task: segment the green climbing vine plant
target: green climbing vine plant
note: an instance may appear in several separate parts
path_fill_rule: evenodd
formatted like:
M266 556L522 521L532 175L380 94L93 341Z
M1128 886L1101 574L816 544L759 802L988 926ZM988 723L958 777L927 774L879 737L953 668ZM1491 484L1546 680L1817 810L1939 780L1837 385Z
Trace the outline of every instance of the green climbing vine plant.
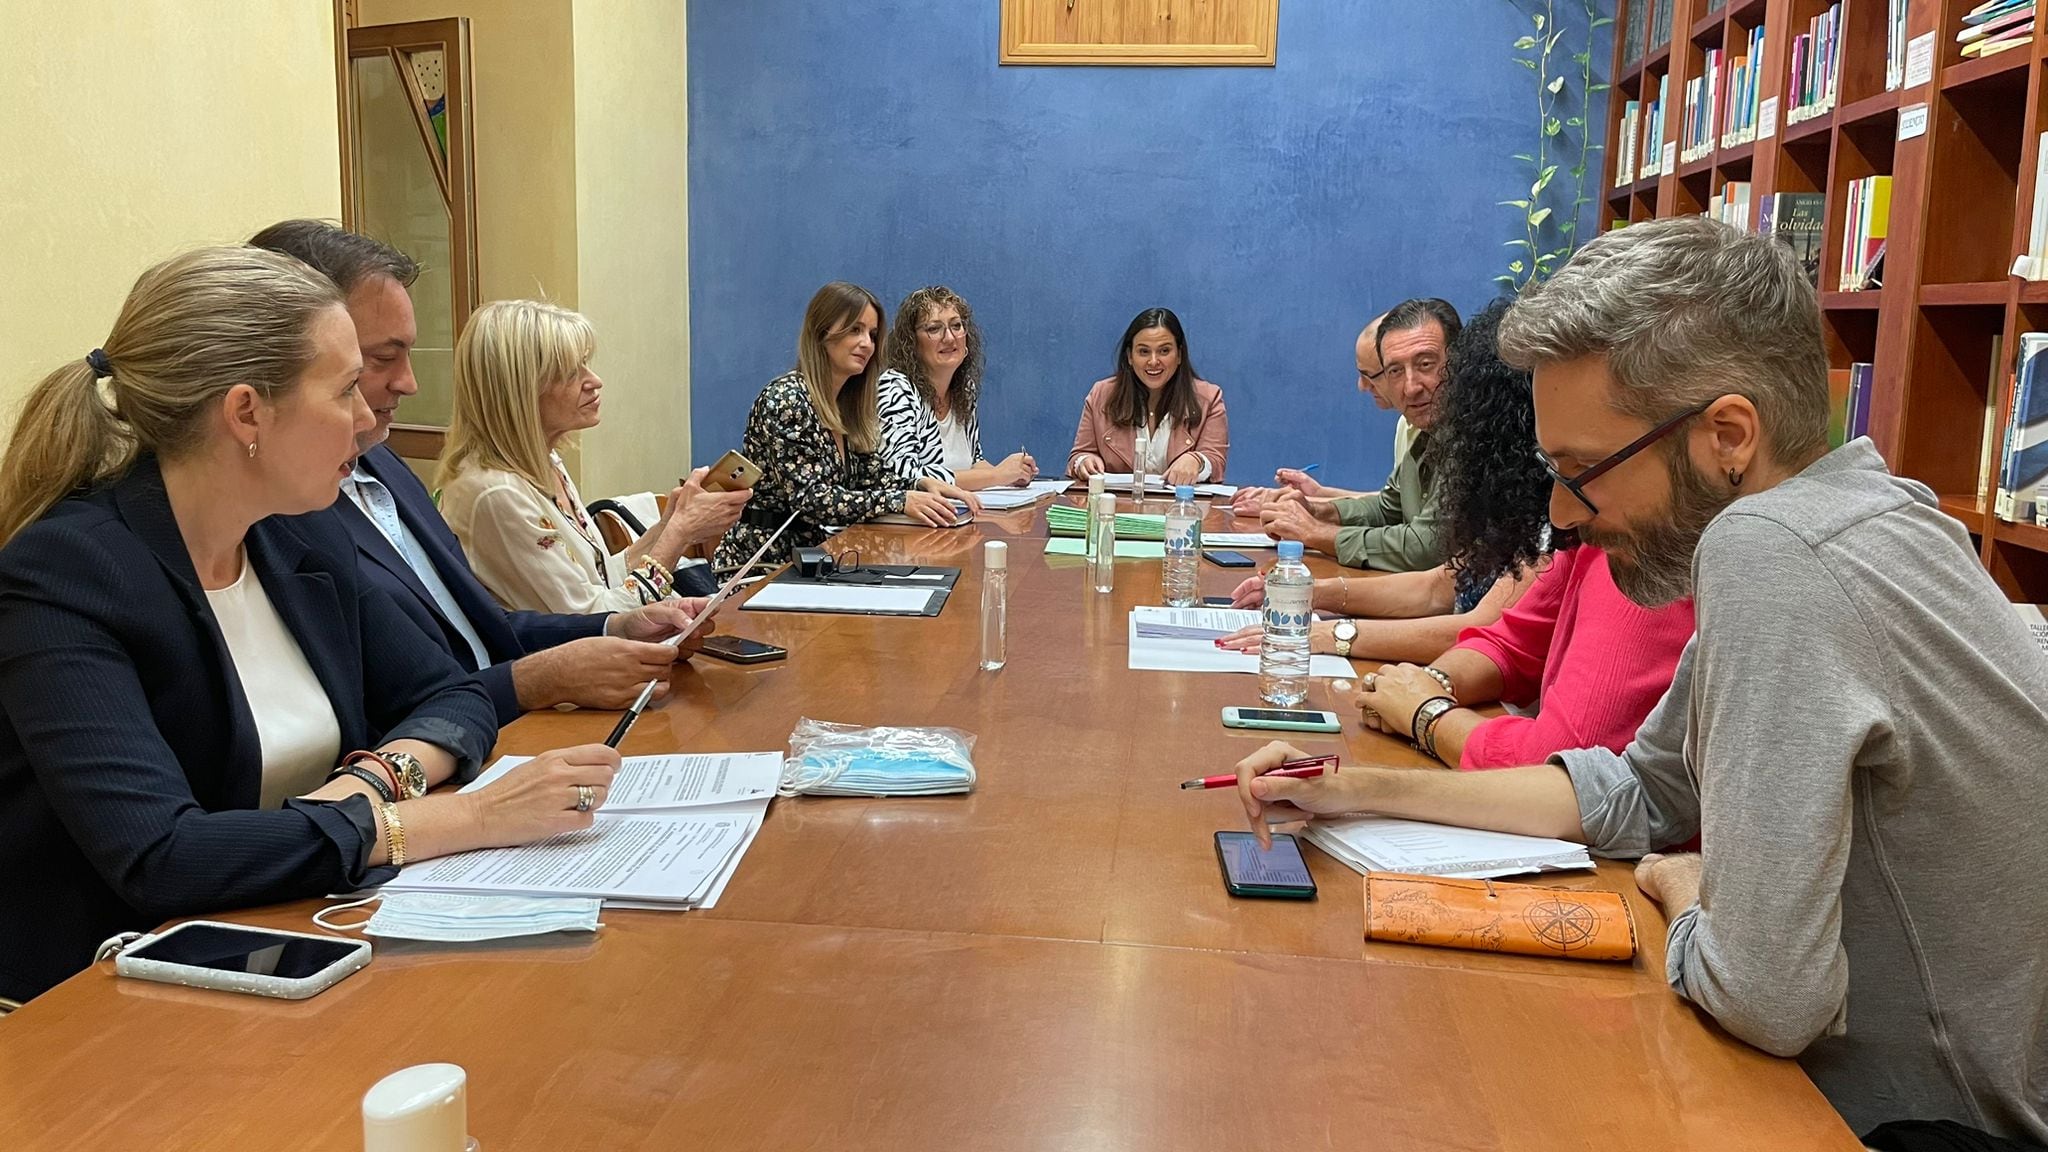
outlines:
M1493 278L1515 294L1548 276L1568 259L1579 243L1579 225L1583 209L1595 200L1586 192L1595 153L1603 148L1587 118L1595 96L1610 87L1593 79L1593 48L1597 30L1615 22L1599 13L1599 0L1577 0L1585 21L1576 29L1568 29L1556 19L1560 0L1510 0L1530 16L1535 30L1515 40L1516 61L1536 74L1536 151L1514 155L1532 177L1524 197L1499 202L1517 212L1521 235L1504 242L1514 253L1506 272ZM1579 50L1570 51L1568 31Z

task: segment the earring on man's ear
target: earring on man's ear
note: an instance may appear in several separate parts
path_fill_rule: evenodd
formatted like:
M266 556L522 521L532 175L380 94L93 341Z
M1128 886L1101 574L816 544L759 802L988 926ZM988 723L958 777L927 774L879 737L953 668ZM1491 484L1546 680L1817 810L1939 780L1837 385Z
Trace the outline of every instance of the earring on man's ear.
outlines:
M1733 469L1729 469L1727 473L1727 477L1729 484L1733 487L1739 488L1743 482L1744 475L1741 471Z

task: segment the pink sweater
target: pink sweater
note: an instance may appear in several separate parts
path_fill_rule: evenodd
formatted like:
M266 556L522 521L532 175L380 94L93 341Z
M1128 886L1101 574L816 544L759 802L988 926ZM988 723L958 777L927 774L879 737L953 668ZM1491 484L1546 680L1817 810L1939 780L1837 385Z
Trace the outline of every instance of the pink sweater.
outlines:
M1505 715L1483 723L1466 741L1459 767L1468 770L1539 764L1561 750L1598 747L1621 751L1670 685L1681 653L1694 632L1694 609L1689 599L1652 611L1630 602L1614 584L1604 551L1583 545L1554 554L1521 599L1495 623L1462 631L1457 646L1483 654L1497 666L1503 678L1501 701L1519 706L1540 702L1540 710L1533 716Z

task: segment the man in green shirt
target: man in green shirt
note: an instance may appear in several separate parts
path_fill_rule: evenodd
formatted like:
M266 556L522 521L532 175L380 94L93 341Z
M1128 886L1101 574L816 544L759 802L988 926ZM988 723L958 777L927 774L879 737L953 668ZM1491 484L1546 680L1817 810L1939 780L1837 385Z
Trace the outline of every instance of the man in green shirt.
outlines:
M1321 499L1284 491L1262 511L1262 529L1277 539L1301 540L1306 546L1331 555L1347 567L1399 572L1425 570L1443 563L1438 512L1428 455L1429 431L1436 417L1436 394L1446 376L1446 350L1462 326L1455 308L1438 298L1407 300L1385 314L1375 341L1383 369L1378 382L1416 432L1408 450L1397 458L1393 475L1380 492L1369 496Z

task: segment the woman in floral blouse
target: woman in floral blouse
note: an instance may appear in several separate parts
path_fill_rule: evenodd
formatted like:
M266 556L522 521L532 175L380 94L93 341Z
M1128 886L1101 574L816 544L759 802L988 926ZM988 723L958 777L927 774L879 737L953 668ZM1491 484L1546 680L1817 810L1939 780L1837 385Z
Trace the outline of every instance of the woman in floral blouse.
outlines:
M953 499L978 510L978 502L961 488L935 479L908 481L884 465L877 395L882 312L875 297L861 286L835 281L820 289L807 307L798 342L797 368L767 384L752 407L741 452L763 471L746 511L718 547L717 562L722 569L742 564L794 511L796 518L764 560L784 561L796 547L819 545L833 529L896 513L939 528L954 523Z
M596 341L589 321L580 314L538 301L513 300L489 303L472 315L455 349L454 400L446 452L439 472L440 510L461 543L477 577L508 609L562 613L625 611L670 595L672 576L688 546L716 539L738 518L748 495L704 492L701 470L673 492L663 518L621 553L610 552L555 450L564 437L598 423L602 382L589 367Z

